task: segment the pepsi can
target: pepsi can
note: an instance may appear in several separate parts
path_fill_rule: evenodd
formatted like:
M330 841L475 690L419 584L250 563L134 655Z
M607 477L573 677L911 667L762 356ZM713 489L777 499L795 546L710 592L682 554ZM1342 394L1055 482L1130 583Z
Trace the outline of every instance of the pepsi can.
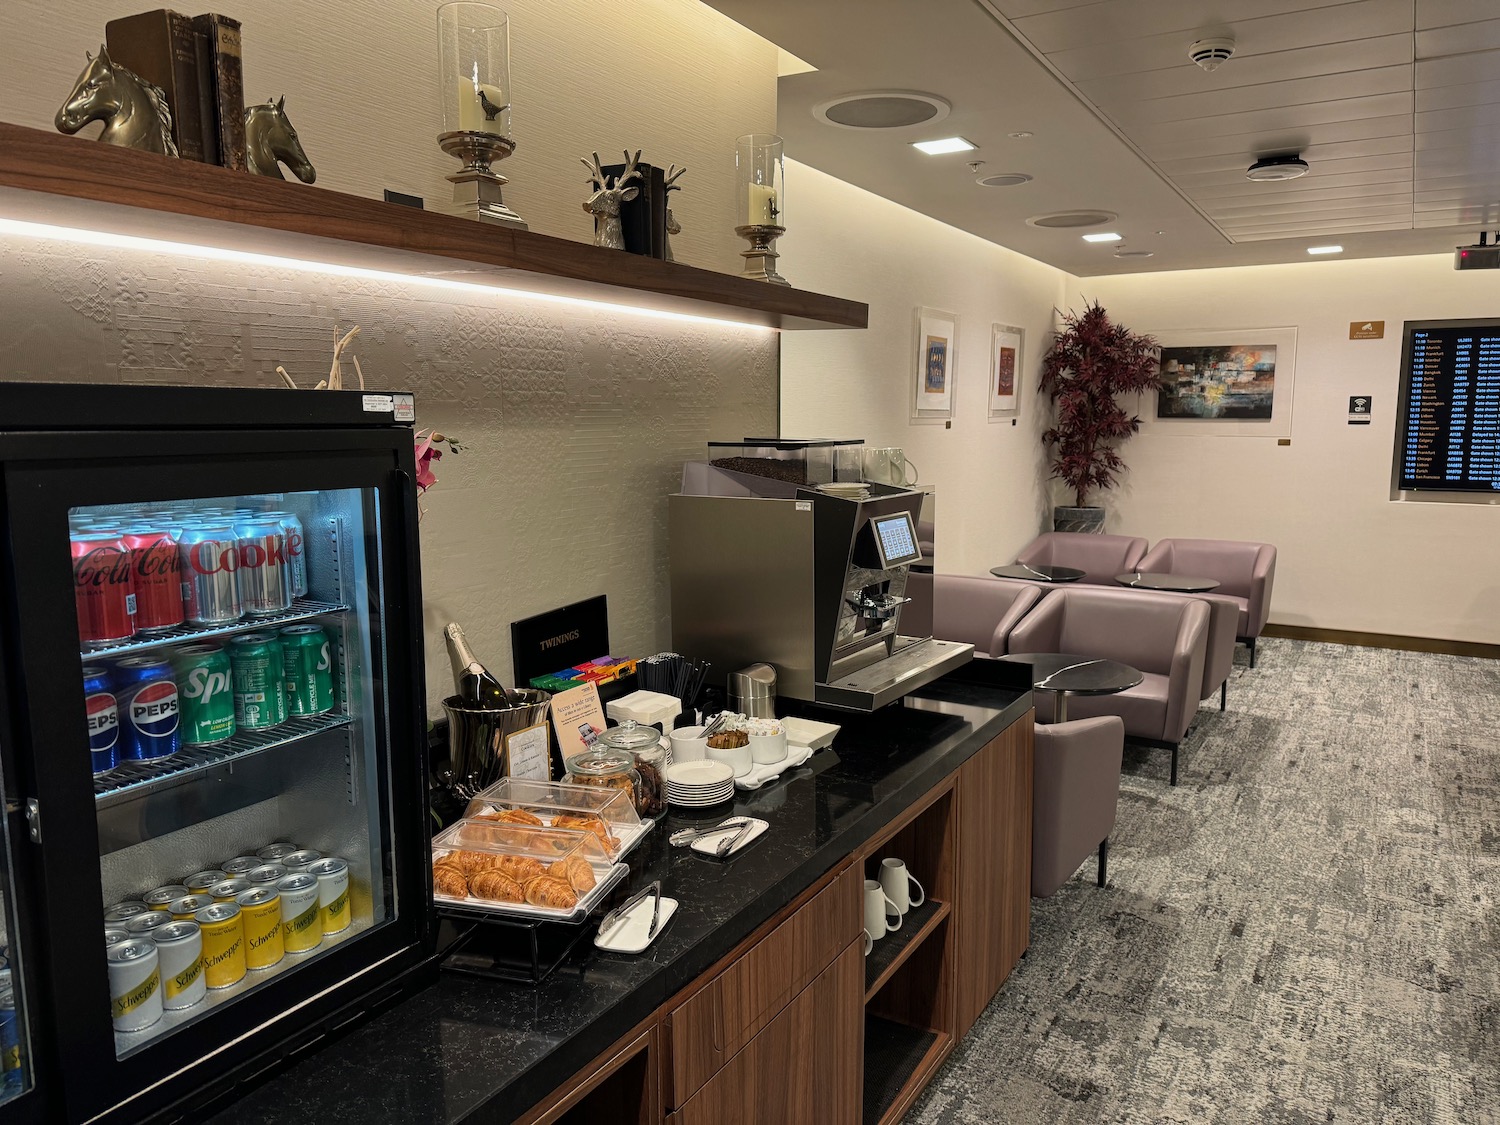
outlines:
M100 665L87 665L82 668L86 716L93 775L97 776L114 768L119 763L119 744L120 732L119 711L114 681L108 668Z
M172 666L167 660L149 656L123 658L116 665L121 736L119 760L124 761L145 761L161 759L177 753L181 746L177 684Z
M237 578L239 563L239 547L234 527L229 522L205 522L183 526L179 540L185 611L188 622L197 625L224 625L239 620L242 610Z

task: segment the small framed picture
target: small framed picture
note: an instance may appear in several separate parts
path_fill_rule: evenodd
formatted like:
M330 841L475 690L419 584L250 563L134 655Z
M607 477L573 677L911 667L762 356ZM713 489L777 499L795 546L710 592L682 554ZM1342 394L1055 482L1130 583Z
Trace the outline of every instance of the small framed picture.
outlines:
M916 330L912 421L944 421L952 418L956 376L958 315L950 312L922 307L916 310Z
M1024 344L1024 330L1018 327L996 323L992 324L992 342L989 375L989 414L991 418L1015 416L1019 408Z

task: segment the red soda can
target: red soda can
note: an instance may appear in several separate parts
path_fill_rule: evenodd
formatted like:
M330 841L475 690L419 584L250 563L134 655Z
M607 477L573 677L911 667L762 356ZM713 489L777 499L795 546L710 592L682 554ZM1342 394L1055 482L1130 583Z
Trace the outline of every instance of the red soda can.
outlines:
M71 537L76 606L80 639L85 648L101 648L132 638L136 632L135 620L137 601L130 550L116 533L80 533Z
M137 525L125 528L122 540L131 553L133 577L136 595L136 628L144 633L162 632L183 624L185 619L182 585L182 564L177 542L168 530Z

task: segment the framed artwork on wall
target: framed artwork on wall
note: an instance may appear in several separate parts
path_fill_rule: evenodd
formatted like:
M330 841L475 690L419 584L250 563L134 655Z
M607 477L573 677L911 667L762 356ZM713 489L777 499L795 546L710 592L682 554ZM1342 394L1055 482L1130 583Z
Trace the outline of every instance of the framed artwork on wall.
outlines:
M1296 328L1242 329L1151 332L1161 344L1161 390L1140 395L1136 409L1141 419L1141 433L1180 436L1233 436L1290 437L1294 387L1297 332Z
M989 371L989 400L988 411L991 419L1015 416L1019 409L1024 355L1024 330L1018 327L996 323L992 327L992 341Z
M956 376L958 316L954 313L923 307L916 310L912 421L945 421L952 418Z

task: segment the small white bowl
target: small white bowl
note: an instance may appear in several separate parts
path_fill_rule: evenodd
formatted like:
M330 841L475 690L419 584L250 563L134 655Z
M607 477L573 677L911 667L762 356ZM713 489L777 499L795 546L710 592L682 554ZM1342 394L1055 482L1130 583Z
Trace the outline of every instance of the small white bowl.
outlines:
M784 730L773 733L760 734L753 731L749 732L749 747L753 763L761 765L775 764L785 759L788 752L787 736Z
M672 731L669 736L673 760L683 762L702 760L707 757L707 739L702 737L703 725L681 727Z
M722 762L732 767L734 777L743 777L751 771L753 764L751 753L749 746L730 748L716 748L710 745L706 747L706 754L709 760Z

